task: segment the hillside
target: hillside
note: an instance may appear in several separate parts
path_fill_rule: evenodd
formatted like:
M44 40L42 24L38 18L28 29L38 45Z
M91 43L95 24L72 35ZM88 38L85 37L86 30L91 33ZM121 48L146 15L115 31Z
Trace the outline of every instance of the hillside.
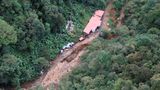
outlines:
M103 90L160 90L160 0L0 0L0 73L0 90L22 90L23 87L30 90ZM93 14L98 8L105 11L100 28L98 31L87 36L84 41L78 41L79 37L84 34L82 32L88 21ZM60 49L69 42L75 42L75 45L64 53L60 54ZM66 30L66 26L69 21L73 22L73 31Z
M81 58L82 63L80 67L76 69L69 75L62 80L60 86L60 90L160 90L160 32L160 4L159 0L114 0L111 10L110 16L111 18L108 22L112 30L108 31L103 28L101 36L94 41L91 46L88 47L88 52L84 54ZM119 20L123 20L122 26L117 26ZM120 18L122 10L125 14L125 18Z
M57 56L63 46L69 42L77 41L82 32L82 30L92 14L96 9L105 8L105 1L103 0L98 1L94 0L90 1L86 0L0 0L0 56L0 87L4 88L5 87L15 87L19 88L20 84L25 83L23 82L31 81L35 79L40 76L42 72L46 72L50 66L50 62ZM74 24L74 31L70 33L65 28L68 20L72 20Z

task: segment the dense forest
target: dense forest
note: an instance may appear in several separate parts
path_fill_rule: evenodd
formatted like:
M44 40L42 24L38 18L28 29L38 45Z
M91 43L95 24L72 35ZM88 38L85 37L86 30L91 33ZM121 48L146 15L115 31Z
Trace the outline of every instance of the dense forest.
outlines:
M82 65L76 69L69 75L62 80L60 86L60 90L160 90L160 33L160 1L158 0L114 0L113 6L118 13L124 5L125 7L125 14L124 25L119 28L112 27L111 31L107 32L103 31L103 35L94 41L91 46L87 47L88 51L81 59ZM114 34L119 37L107 40L108 34ZM126 1L126 5L124 2Z
M0 86L18 86L23 83L34 79L39 76L41 71L45 71L50 66L49 62L54 59L59 52L63 45L67 43L67 42L76 41L79 36L92 13L97 9L105 8L105 0L48 0L0 0ZM72 33L66 31L65 27L67 20L73 20L75 27Z

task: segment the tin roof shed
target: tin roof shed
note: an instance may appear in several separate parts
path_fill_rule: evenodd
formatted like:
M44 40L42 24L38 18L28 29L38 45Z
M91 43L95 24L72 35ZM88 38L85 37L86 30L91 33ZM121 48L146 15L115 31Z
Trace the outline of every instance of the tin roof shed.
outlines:
M101 10L97 10L96 12L95 10L95 13L91 18L89 21L89 22L86 26L83 32L87 33L85 34L90 34L91 31L95 31L97 28L97 27L101 25L101 19L104 13L105 12Z

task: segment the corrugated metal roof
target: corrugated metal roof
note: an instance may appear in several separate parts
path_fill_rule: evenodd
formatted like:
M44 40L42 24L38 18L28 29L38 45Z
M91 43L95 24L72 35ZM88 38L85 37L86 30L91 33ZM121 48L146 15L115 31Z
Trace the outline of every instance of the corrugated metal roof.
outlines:
M91 18L89 21L89 22L86 26L83 32L86 32L84 33L88 34L92 31L95 31L97 27L101 25L101 19L104 13L105 12L101 10L97 10L96 12L95 10L95 13Z
M104 13L104 11L102 10L96 10L95 15L100 16L98 17L102 17Z

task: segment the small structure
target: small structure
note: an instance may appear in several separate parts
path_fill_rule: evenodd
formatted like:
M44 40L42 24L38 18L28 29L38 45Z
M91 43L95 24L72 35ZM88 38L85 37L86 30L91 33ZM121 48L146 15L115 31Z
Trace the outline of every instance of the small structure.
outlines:
M104 14L104 11L100 10L96 10L94 14L91 18L83 31L84 35L85 36L80 37L79 40L80 41L84 40L86 36L87 35L88 35L92 32L94 32L100 27L102 22L102 18Z
M93 16L91 18L89 22L85 28L83 32L87 34L90 34L91 32L95 32L98 27L100 27L102 21L101 20L103 16L104 12L105 11L100 10L97 10Z

